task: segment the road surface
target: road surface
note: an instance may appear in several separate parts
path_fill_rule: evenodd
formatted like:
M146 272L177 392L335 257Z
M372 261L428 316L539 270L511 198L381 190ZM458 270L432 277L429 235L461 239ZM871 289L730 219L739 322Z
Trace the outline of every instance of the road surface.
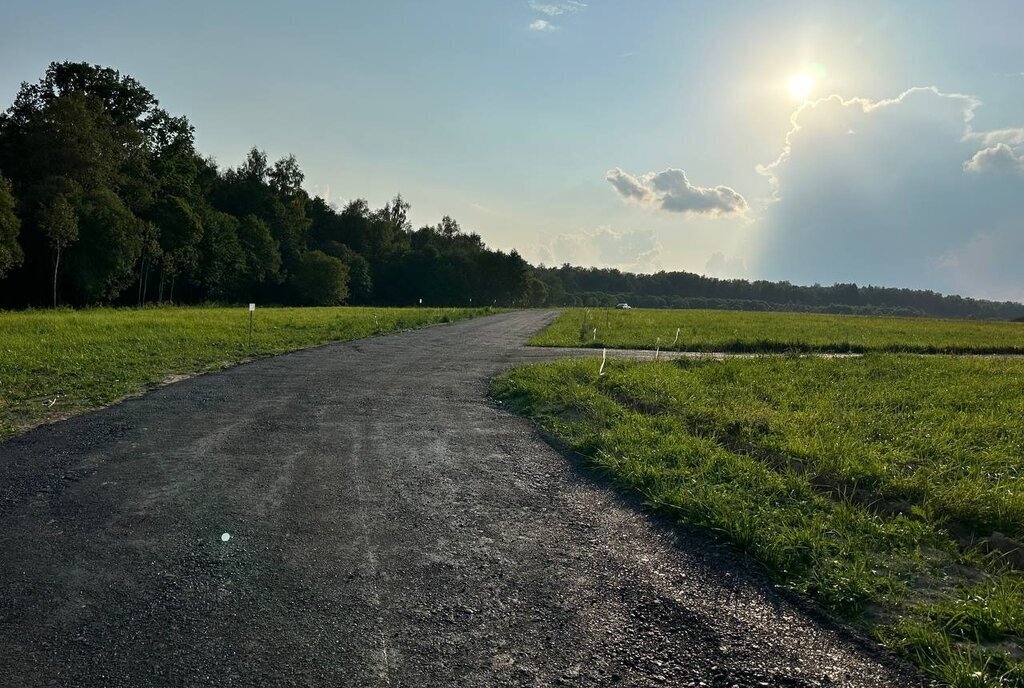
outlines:
M38 429L0 445L0 684L15 686L150 686L252 685L395 686L590 685L658 686L908 686L916 680L889 657L773 587L754 565L696 529L673 528L618 495L587 469L543 443L529 424L486 399L487 379L512 364L559 355L521 345L554 314L518 312L283 355L188 380L101 411Z

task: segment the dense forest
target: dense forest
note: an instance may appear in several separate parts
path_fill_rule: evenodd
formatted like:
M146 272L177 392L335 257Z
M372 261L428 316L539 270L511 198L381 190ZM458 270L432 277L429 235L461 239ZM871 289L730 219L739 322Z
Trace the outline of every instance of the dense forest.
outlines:
M236 168L222 168L195 150L192 126L185 117L170 115L143 85L113 69L67 62L51 64L41 81L23 84L13 104L0 116L0 307L257 301L282 304L481 305L520 306L561 305L610 305L625 300L637 306L799 310L997 318L1024 317L1024 306L944 296L931 292L846 285L802 287L781 283L720 280L683 272L638 275L594 268L530 266L515 250L508 253L487 248L478 234L464 231L450 216L415 230L408 219L409 206L399 194L382 208L373 209L362 199L338 208L303 190L304 174L293 155L273 162L257 147Z
M809 312L870 315L923 316L954 318L1015 319L1024 316L1024 305L1014 302L998 302L955 296L947 296L931 291L846 284L799 286L786 282L752 281L740 279L718 279L685 272L660 272L653 274L631 274L612 269L584 268L565 265L557 268L536 268L536 275L544 282L550 303L581 306L607 306L625 302L633 306L657 308L702 308L736 310Z

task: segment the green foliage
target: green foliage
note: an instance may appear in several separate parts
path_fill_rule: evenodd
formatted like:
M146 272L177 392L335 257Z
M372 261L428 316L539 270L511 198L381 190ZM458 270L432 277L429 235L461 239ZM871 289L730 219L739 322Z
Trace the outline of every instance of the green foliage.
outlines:
M158 240L163 258L162 266L168 275L176 275L194 266L198 260L198 245L202 236L203 228L199 218L185 199L174 195L163 198L157 205L155 219L159 231Z
M238 237L244 253L249 277L256 283L280 281L281 256L278 244L273 237L267 224L254 215L249 215L242 219L238 232Z
M229 214L207 207L202 219L203 233L199 249L200 262L198 266L198 271L212 298L216 300L229 300L238 293L246 275L247 265L247 254L240 239L240 222ZM254 246L249 246L250 251L254 251ZM268 229L265 237L269 237Z
M399 195L375 211L361 198L338 210L303 190L304 173L293 155L271 163L264 152L254 147L237 168L221 170L194 150L192 129L186 118L170 116L144 86L117 71L83 63L53 63L39 82L22 86L13 105L0 116L0 165L10 177L12 194L0 233L0 278L10 271L0 291L0 306L22 307L57 301L62 247L54 247L49 223L35 209L52 206L61 195L71 202L84 239L70 250L62 294L71 305L220 300L289 303L339 303L351 296L356 303L495 304L541 304L547 291L521 256L488 250L476 234L467 234L448 215L436 226L414 231L408 219L409 204ZM9 270L20 261L23 269Z
M73 207L64 194L57 194L49 205L43 207L40 218L39 223L51 246L58 254L77 240L79 235L78 218Z
M20 231L21 223L15 212L16 203L12 191L10 182L0 174L0 280L4 277L7 272L21 264L24 257L18 238Z
M341 260L320 251L309 251L300 258L290 278L290 284L294 292L296 302L305 305L323 306L344 304L348 296L348 269Z
M248 311L244 308L199 308L165 307L140 309L103 309L0 312L0 439L43 422L107 404L161 382L169 376L206 371L253 358L331 342L347 340L443 322L451 322L487 313L483 309L259 308L255 314L253 349L247 347Z
M82 301L89 303L109 302L123 292L133 281L135 264L142 252L143 236L141 223L112 191L105 188L85 193L79 202L78 209L80 238L67 251L68 276L73 292Z
M565 440L626 487L641 492L650 503L685 522L707 526L759 559L777 580L810 595L835 612L861 624L912 659L945 686L1013 686L1024 670L1024 578L997 555L985 555L976 545L995 531L1024 539L1024 401L1019 392L1024 381L1024 362L1018 360L871 355L861 359L784 358L687 361L650 364L609 361L600 377L597 361L569 361L514 370L494 382L493 393Z
M574 346L649 349L688 351L767 352L836 352L840 353L876 351L930 353L1024 353L1024 329L1017 323L980 321L790 313L763 313L689 310L683 311L636 309L573 309L564 311L553 324L535 336L529 343L539 346Z

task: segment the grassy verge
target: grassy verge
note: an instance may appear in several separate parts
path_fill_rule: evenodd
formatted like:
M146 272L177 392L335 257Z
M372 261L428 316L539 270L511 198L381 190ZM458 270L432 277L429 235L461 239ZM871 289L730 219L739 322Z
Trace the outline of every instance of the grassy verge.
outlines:
M573 360L512 370L494 382L492 393L580 451L627 488L641 492L649 503L685 522L708 526L761 561L776 580L811 596L834 613L861 626L915 662L942 686L1024 686L1024 585L1022 551L1012 552L1024 537L1024 360L871 355L861 359L829 360L786 357L778 359L644 363L610 361L599 378L598 362Z
M252 349L248 347L248 311L244 308L199 308L119 309L0 312L0 439L41 423L110 403L175 375L207 371L249 359L316 345L466 318L486 313L487 309L264 308L256 311Z
M826 352L859 352L876 351L916 353L937 353L1024 354L1024 324L1006 322L787 313L774 313L692 310L662 310L568 309L555 322L532 339L529 344L540 346L575 346L652 349L694 351L757 352L819 351Z

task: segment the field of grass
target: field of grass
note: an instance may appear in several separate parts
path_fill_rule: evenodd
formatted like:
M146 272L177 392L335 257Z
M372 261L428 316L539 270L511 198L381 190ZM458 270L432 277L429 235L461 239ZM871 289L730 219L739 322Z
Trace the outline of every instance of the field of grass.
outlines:
M207 371L249 359L335 341L343 341L404 329L467 318L486 313L487 309L313 308L260 308L255 314L252 348L247 345L249 316L247 308L166 308L146 309L112 309L0 312L0 440L38 424L107 404L176 375Z
M555 322L532 339L529 344L540 346L631 348L691 351L758 352L814 351L831 352L854 352L879 351L917 353L1024 353L1024 324L1007 322L785 313L694 310L663 310L567 309Z
M626 488L640 492L650 504L684 522L705 525L761 561L775 579L814 598L832 612L859 625L921 666L940 686L1024 686L1024 551L1009 554L1024 536L1024 360L870 354L860 359L773 358L651 363L609 361L602 377L594 360L573 360L512 370L495 381L492 394L565 441Z

